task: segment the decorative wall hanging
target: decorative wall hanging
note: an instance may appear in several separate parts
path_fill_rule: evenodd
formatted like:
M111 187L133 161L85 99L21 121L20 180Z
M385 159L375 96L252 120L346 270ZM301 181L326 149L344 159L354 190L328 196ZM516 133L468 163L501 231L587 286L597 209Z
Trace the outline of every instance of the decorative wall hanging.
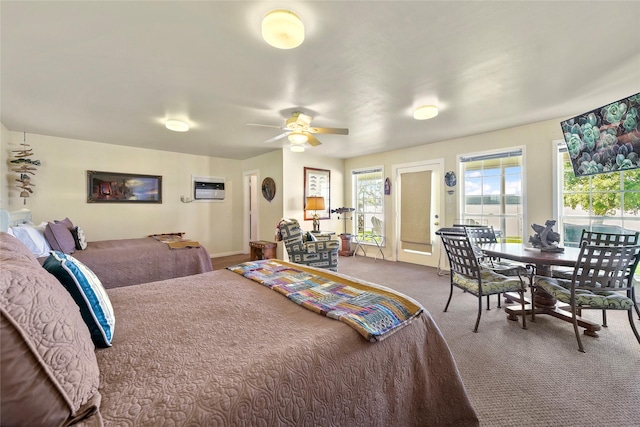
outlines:
M445 183L447 187L452 188L448 190L447 191L448 194L452 194L454 193L453 186L454 188L457 184L457 179L456 175L454 171L447 171L445 175Z
M87 171L87 203L162 203L162 176L107 172L93 171Z
M307 212L306 202L308 197L314 196L323 197L324 199L324 210L317 210L315 213L319 219L330 219L330 171L327 170L304 167L304 200L303 198L304 216L305 221L314 219L314 212L310 210Z
M275 196L276 192L276 185L273 179L269 177L266 177L262 182L262 194L265 199L270 202L272 201Z
M389 178L388 177L385 179L384 186L384 194L386 195L390 195L391 193L391 183Z
M34 154L32 150L26 142L26 133L24 133L22 148L19 150L13 150L15 159L9 161L13 164L18 166L12 169L12 171L17 172L20 176L15 180L20 183L16 186L21 190L19 197L24 198L24 203L26 206L26 198L33 194L33 190L31 187L36 186L31 181L30 175L35 175L36 167L41 165L40 160L33 160L28 158Z

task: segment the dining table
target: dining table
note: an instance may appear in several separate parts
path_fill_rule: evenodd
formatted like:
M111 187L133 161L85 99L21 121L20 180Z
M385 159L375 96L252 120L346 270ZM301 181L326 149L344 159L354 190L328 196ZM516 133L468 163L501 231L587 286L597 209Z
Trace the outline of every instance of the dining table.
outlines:
M578 263L580 248L566 247L559 251L546 251L528 246L522 243L508 243L500 242L496 243L481 244L480 248L487 257L506 259L534 266L534 275L552 276L553 267L567 267L574 268ZM507 302L519 303L505 306L505 310L510 320L518 320L517 316L531 314L534 309L536 314L546 314L571 323L573 322L569 304L558 302L556 298L541 289L536 289L535 299L525 298L525 304L524 313L522 310L520 297L519 293L508 293L504 295ZM589 336L598 337L597 331L601 330L601 325L578 316L577 320L579 326L585 328L584 333ZM532 286L536 285L532 282Z

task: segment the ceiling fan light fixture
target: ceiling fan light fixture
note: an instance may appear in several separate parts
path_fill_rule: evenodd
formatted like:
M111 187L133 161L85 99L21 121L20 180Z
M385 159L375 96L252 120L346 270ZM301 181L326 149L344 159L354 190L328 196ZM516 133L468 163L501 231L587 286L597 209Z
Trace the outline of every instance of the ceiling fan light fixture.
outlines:
M413 114L414 119L419 120L425 120L433 118L437 116L439 111L437 107L432 105L427 105L416 108Z
M291 49L299 46L304 40L305 34L304 25L299 17L294 13L288 10L279 9L270 11L262 20L262 38L270 45L279 49Z
M300 153L305 151L305 147L301 145L292 145L290 148L291 151L296 153Z
M165 125L167 129L178 132L185 132L189 130L189 125L185 122L178 120L174 119L170 119L166 121Z
M305 134L301 132L291 132L288 136L289 141L294 144L298 145L303 144L308 141L308 136Z

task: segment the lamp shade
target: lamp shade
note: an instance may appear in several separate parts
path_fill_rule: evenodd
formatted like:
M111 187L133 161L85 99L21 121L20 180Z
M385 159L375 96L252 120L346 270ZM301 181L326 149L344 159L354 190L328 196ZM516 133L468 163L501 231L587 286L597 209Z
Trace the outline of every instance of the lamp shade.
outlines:
M311 196L306 198L306 206L305 210L324 210L325 208L324 197L318 196Z
M305 35L304 25L298 16L293 12L286 10L272 10L263 18L262 25L262 37L271 46L281 49L292 49L303 43Z

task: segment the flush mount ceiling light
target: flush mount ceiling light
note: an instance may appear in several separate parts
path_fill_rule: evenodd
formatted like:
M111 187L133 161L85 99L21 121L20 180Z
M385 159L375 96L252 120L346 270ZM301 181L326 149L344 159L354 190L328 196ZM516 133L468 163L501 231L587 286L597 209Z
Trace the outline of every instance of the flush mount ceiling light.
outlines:
M413 115L414 119L419 120L424 120L433 118L438 115L438 108L432 105L423 106L419 107L414 111Z
M290 148L291 151L297 153L304 152L305 150L304 146L300 145L292 145Z
M308 141L308 136L304 133L297 131L293 131L295 132L291 132L288 136L289 141L294 144L303 144Z
M166 121L165 125L167 129L178 132L185 132L189 130L189 125L186 123L182 121L173 119L170 119Z
M281 49L291 49L300 45L304 40L304 25L298 16L293 12L286 10L274 10L266 14L262 22L262 35L264 40L271 46Z

